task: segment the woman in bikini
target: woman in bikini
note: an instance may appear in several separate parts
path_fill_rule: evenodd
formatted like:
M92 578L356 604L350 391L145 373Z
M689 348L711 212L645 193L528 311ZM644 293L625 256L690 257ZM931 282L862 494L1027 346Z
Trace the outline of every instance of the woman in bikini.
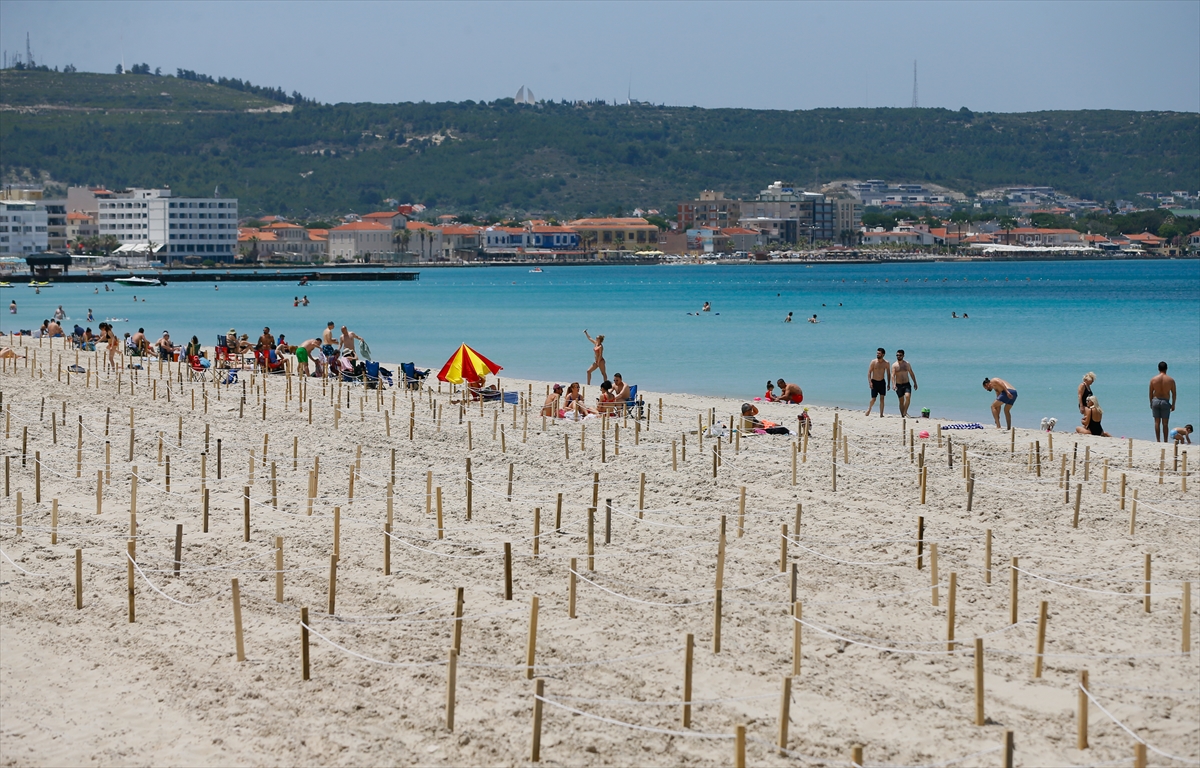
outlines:
M1082 426L1076 428L1076 432L1080 434L1090 434L1096 436L1112 437L1111 435L1103 430L1102 423L1102 418L1103 412L1100 408L1094 395L1088 397L1086 401L1086 407L1082 419Z
M1087 399L1093 395L1091 387L1095 380L1095 373L1089 372L1084 375L1081 383L1078 388L1077 397L1077 406L1080 413L1083 414L1087 411Z
M122 345L120 340L115 335L110 324L106 323L102 323L98 326L100 331L98 342L107 344L106 353L109 368L116 371L117 367L115 360L115 356L121 352Z
M595 355L593 365L586 371L586 382L589 386L592 372L598 369L600 371L602 379L607 379L603 347L605 335L599 335L593 339L588 333L587 329L584 330L585 337L593 344L594 354Z
M587 409L583 401L583 397L580 391L580 385L577 381L568 386L564 402L564 413L573 413L579 416L584 416L592 412Z

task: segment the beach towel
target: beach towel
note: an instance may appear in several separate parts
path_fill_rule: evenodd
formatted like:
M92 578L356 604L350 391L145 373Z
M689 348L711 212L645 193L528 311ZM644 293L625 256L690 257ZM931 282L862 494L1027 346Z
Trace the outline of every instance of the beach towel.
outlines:
M942 425L942 430L951 429L965 430L968 429L984 429L983 425L979 423L956 423L952 424L946 424Z

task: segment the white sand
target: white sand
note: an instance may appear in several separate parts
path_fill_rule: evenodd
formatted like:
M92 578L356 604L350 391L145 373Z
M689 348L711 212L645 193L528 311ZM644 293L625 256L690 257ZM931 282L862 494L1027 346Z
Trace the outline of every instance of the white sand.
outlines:
M43 378L32 379L22 360L1 372L12 495L0 498L0 541L7 559L0 557L0 762L4 765L431 765L510 765L529 762L534 684L524 670L531 596L540 597L536 659L548 698L592 715L669 733L639 730L545 704L541 760L552 765L729 765L736 724L747 725L749 764L847 763L853 744L864 744L867 764L937 764L1001 746L1006 728L1015 732L1017 766L1130 764L1135 740L1092 705L1088 751L1076 750L1077 678L1086 667L1098 702L1158 750L1194 761L1200 758L1200 668L1196 653L1181 655L1181 580L1200 581L1200 510L1193 480L1184 494L1168 448L1164 484L1158 484L1159 446L1136 441L1130 470L1123 441L1057 433L1050 463L1044 434L1018 430L1013 460L1007 431L951 431L953 469L930 421L908 424L927 431L928 491L924 506L899 419L838 412L849 439L849 467L838 450L838 491L831 490L831 409L811 408L815 432L791 485L791 437L753 436L722 446L723 465L712 477L711 438L697 449L697 415L713 408L726 423L739 402L674 394L643 393L653 415L635 447L633 421L621 429L618 457L610 427L601 466L599 421L578 424L553 423L544 434L535 409L522 443L522 417L504 409L507 454L492 436L494 405L470 407L473 449L446 392L438 434L426 392L417 393L415 439L408 441L409 394L396 393L390 440L383 427L395 393L370 390L360 419L361 387L333 388L344 406L338 430L319 381L307 383L315 408L311 427L279 376L267 383L267 421L252 387L239 420L240 384L192 411L190 382L154 402L143 374L131 399L128 378L85 389L82 376L60 382L42 347ZM796 503L804 504L800 536L788 546L805 620L863 646L803 628L802 670L793 680L788 757L776 754L782 677L792 673L793 621L788 615L789 575L780 573L780 525L793 529ZM127 621L126 544L129 528L128 418L135 404L138 526L135 624ZM446 670L455 587L466 589L454 732L445 729ZM1058 482L1060 456L1078 442L1075 481L1082 478L1085 445L1093 450L1076 530ZM727 515L721 651L713 653L713 603L719 515ZM695 635L693 700L692 727L683 735L681 701L685 634ZM382 571L390 449L397 451L391 577ZM308 606L313 628L347 650L311 638L311 681L301 680L299 607ZM336 617L326 616L334 505L342 507ZM973 637L985 636L985 726L975 726ZM1062 584L1020 576L1019 625L1009 628L1009 558ZM593 470L601 473L594 573L587 571L587 518ZM95 515L95 473L104 467L105 408L111 408L112 481ZM199 460L209 424L210 533L201 533ZM230 578L240 579L247 660L236 662ZM1049 601L1045 672L1033 679L1038 601ZM251 449L257 452L250 541L242 541L242 500ZM425 511L425 471L443 491L445 541ZM957 575L956 654L945 653L949 572ZM1122 470L1141 497L1134 534L1117 495ZM273 543L284 537L285 604L274 603ZM279 510L270 508L269 468L260 465L264 431L278 472ZM976 476L973 511L967 512L960 450L967 444ZM575 556L580 574L576 619L568 618L568 560ZM312 517L305 516L307 476L320 455L320 488ZM1142 558L1153 555L1152 611L1142 611ZM84 609L74 607L74 550L83 548ZM796 407L759 403L763 416L795 426ZM184 526L182 577L171 577L175 524ZM503 543L513 549L513 601L504 600ZM474 469L473 520L465 520L464 458ZM938 543L939 606L932 606L929 545ZM82 478L74 477L77 417L86 426ZM1041 479L1027 471L1028 443L1042 440ZM346 500L350 468L361 444L362 466L353 503ZM171 495L157 460L159 430L172 466ZM671 471L671 442L686 432L687 460ZM915 568L917 516L925 517L924 569ZM531 558L534 508L541 506L541 557ZM983 579L985 529L993 530L991 585ZM954 764L1001 766L1002 754L992 751ZM42 455L42 503L35 504L34 450ZM50 505L59 499L58 544L50 544ZM563 493L563 532L553 532L556 494ZM738 536L738 491L746 486L744 535ZM23 533L14 532L16 491L23 493ZM612 498L611 544L604 544L605 499ZM639 472L646 472L645 512L637 512ZM1110 459L1108 494L1101 494L1102 459ZM505 500L508 463L514 464L513 501ZM216 481L216 438L222 438L222 477ZM28 427L28 466L20 459L23 427ZM292 436L299 436L298 471L292 468ZM533 382L534 402L541 404L546 384ZM51 418L66 415L52 444ZM1151 752L1151 764L1176 764Z

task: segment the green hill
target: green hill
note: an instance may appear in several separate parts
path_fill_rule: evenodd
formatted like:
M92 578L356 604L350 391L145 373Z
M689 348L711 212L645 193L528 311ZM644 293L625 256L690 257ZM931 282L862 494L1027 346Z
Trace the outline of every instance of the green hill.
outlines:
M934 109L834 109L783 111L550 103L526 107L505 99L496 102L298 105L289 113L246 112L280 104L222 86L168 77L5 71L0 76L0 165L6 179L43 175L63 184L166 185L185 193L210 192L214 186L241 199L242 212L314 215L372 208L386 198L420 202L438 209L537 211L566 215L620 212L638 206L674 210L673 205L707 187L746 197L777 178L805 185L837 178L883 178L896 181L930 181L967 192L1008 184L1042 184L1090 198L1130 197L1138 192L1200 188L1200 115L1186 113L1090 111L1002 114Z

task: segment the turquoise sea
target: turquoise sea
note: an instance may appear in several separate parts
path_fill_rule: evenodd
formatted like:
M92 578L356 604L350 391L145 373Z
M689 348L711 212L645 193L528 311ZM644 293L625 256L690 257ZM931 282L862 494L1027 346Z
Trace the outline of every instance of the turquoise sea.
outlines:
M1013 414L1017 426L1035 427L1045 415L1058 418L1058 432L1077 425L1076 389L1083 373L1093 370L1106 430L1115 436L1153 437L1146 385L1163 359L1179 383L1179 404L1171 424L1200 423L1200 260L1095 262L933 263L873 265L790 265L546 267L540 275L523 268L424 269L416 282L294 284L266 283L179 283L160 288L93 293L95 284L59 285L36 294L26 286L0 289L3 305L16 297L20 315L0 314L0 330L35 327L61 303L73 322L82 322L90 306L97 321L110 317L129 318L117 332L143 327L152 339L168 328L178 342L197 334L206 346L232 326L256 339L265 324L295 343L319 334L327 321L345 324L367 339L376 358L438 368L464 340L504 367L506 376L568 382L583 379L592 354L582 329L605 335L608 369L647 389L750 398L762 394L767 378L799 382L809 403L865 408L869 399L866 369L877 347L905 349L920 386L913 399L913 411L928 406L935 418L990 422L991 395L980 387L985 375L1008 379L1020 392ZM297 292L307 292L309 308L292 308ZM888 394L887 413L898 413L894 395ZM698 313L705 300L712 303L711 313ZM805 322L815 312L821 323ZM796 321L782 322L790 310Z

